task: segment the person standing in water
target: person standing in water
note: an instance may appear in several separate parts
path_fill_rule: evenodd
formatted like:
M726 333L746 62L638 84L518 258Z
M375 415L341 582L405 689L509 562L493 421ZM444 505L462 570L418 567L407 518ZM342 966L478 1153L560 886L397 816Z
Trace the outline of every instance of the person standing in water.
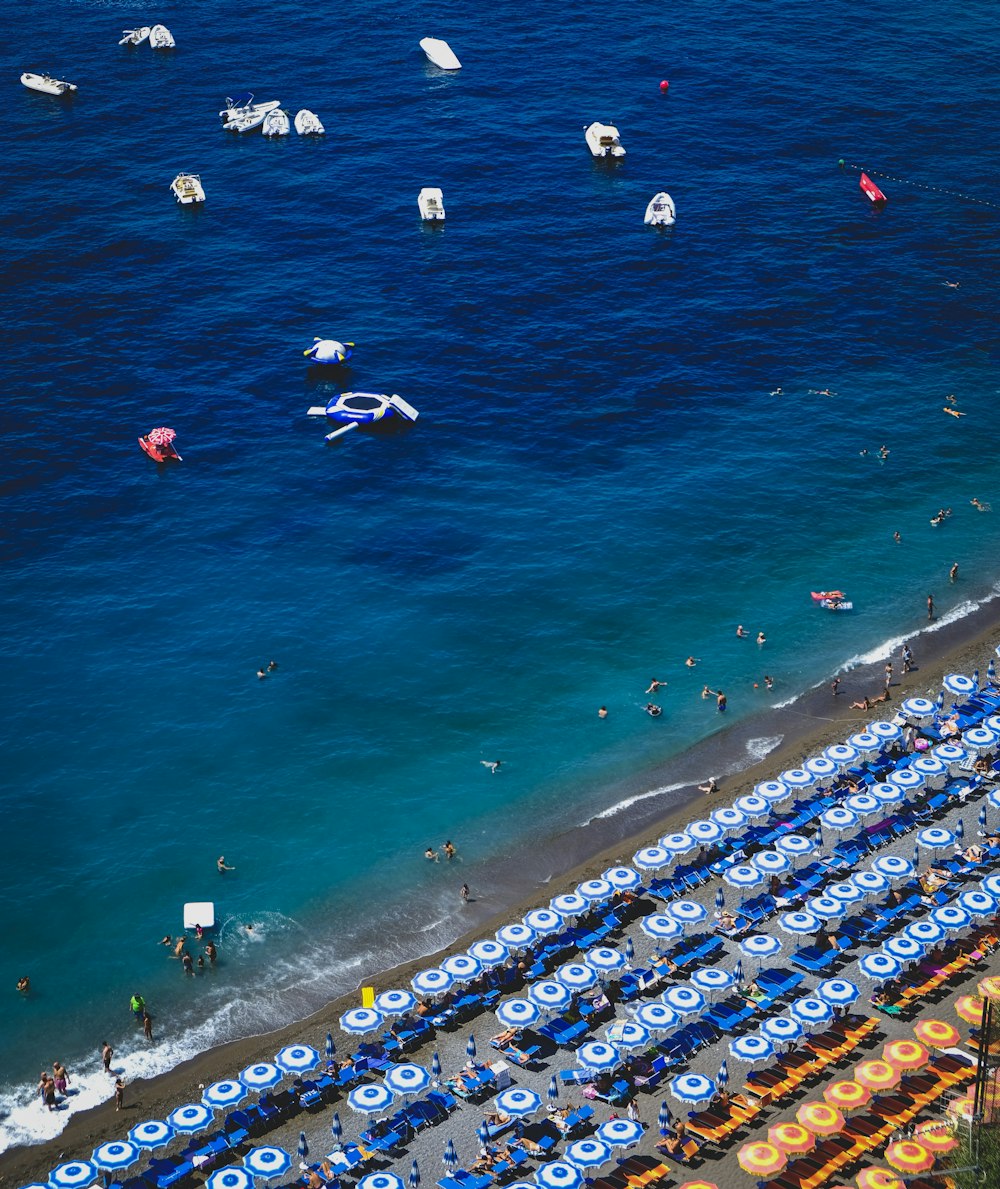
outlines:
M220 855L217 861L217 870L221 873L229 871L234 871L235 867L226 864L224 855Z

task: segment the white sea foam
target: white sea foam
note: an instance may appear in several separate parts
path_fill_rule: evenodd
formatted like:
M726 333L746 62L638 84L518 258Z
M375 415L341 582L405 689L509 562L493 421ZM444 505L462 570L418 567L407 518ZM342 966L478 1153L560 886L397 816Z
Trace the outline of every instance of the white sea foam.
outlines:
M608 819L645 800L663 795L689 786L690 782L680 782L662 786L626 798L602 810L578 824L585 826L596 820Z
M919 635L935 632L973 613L996 597L997 589L995 588L991 595L981 600L964 600L917 631L891 637L865 652L851 658L843 665L846 671L866 664L873 664L884 661L901 649L902 645Z
M758 762L762 760L782 743L784 735L754 738L747 740L746 749L753 761Z

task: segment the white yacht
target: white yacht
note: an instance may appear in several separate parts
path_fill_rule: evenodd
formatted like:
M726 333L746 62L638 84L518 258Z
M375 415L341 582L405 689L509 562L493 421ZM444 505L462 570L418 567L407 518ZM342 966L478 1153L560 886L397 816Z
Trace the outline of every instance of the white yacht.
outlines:
M172 191L178 203L186 205L205 202L205 192L198 174L181 172L177 175L170 185Z
M585 135L588 147L595 158L619 158L625 155L626 151L620 143L618 129L612 125L595 122L585 129Z
M135 29L130 29L123 30L123 35L118 44L121 46L139 46L149 37L151 30L150 26L146 26Z
M76 91L77 86L68 82L54 79L46 73L25 72L20 75L20 82L27 88L44 93L57 96L63 96Z
M445 220L445 209L443 203L443 193L440 188L432 187L425 187L419 192L417 201L421 219L428 222L441 221Z
M659 192L651 199L647 206L644 219L645 225L668 226L674 224L676 215L674 202L669 194L665 192Z
M461 69L461 63L446 41L440 39L427 37L420 40L419 44L430 61L436 66L444 70L456 70Z
M262 134L266 137L276 137L289 135L290 129L288 114L278 107L265 113L262 124Z
M150 29L149 36L149 44L152 49L166 49L175 48L176 44L175 40L169 30L163 24L157 24Z
M307 109L301 109L295 116L294 124L296 132L301 135L320 135L325 133L325 128L315 113Z

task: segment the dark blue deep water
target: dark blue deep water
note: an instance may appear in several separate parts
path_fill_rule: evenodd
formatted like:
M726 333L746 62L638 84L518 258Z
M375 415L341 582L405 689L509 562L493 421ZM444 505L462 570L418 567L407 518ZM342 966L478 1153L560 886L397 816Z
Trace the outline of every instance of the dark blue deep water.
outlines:
M997 127L995 6L900 3L514 3L164 4L154 12L112 2L5 5L0 21L5 109L0 292L5 380L0 426L3 781L0 1147L45 1136L63 1124L31 1101L37 1070L59 1056L76 1076L82 1106L109 1092L97 1071L99 1042L110 1039L130 1076L166 1067L211 1042L286 1022L397 960L430 950L463 929L456 885L500 859L513 876L525 848L613 808L607 791L624 773L648 770L721 725L701 686L727 689L731 719L749 715L922 628L928 591L948 619L993 595L1000 579L997 384ZM323 443L323 425L303 415L342 386L401 394L422 413L411 433ZM328 131L322 140L225 135L216 112L239 89L318 112ZM216 901L221 964L214 975L185 980L157 940L179 929L183 901ZM318 377L301 356L315 334L358 343L349 375ZM616 122L629 155L614 168L589 157L581 130L595 119ZM159 469L137 449L136 436L161 423L177 428L183 464ZM118 49L121 28L163 20L175 33L176 52ZM138 988L154 1008L160 1040L150 1055L138 1049L126 1001ZM42 69L79 84L71 102L31 93L17 83L22 69ZM209 198L202 210L176 207L167 185L181 168L200 172ZM886 173L887 209L875 213L840 160ZM464 63L456 75L429 66L416 44L423 35L446 36ZM851 617L818 613L807 592L840 584L856 602ZM418 222L416 193L441 185L449 218L442 228ZM673 230L644 227L645 204L665 188L678 206ZM424 864L422 850L452 836L463 866ZM650 677L668 680L657 722L641 712ZM941 530L927 523L941 505L955 510ZM214 869L220 852L238 869L223 879ZM254 674L271 657L281 666L264 682ZM735 639L739 621L768 642ZM951 392L964 418L942 414ZM32 996L11 989L28 972Z

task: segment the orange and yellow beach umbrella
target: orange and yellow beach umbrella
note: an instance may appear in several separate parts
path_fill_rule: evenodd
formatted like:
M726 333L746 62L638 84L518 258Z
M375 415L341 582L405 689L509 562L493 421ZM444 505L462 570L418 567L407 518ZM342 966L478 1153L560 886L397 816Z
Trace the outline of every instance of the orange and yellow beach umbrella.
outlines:
M936 1121L916 1125L913 1138L931 1151L937 1153L945 1153L954 1150L958 1145L958 1140L948 1124Z
M768 1130L768 1141L777 1148L789 1155L799 1155L807 1153L815 1147L816 1141L816 1134L797 1122L782 1122L772 1125Z
M898 1070L910 1070L919 1068L928 1063L930 1056L928 1050L920 1042L903 1039L887 1042L883 1050L883 1060Z
M932 1019L919 1021L914 1028L915 1037L924 1044L939 1048L951 1047L960 1043L961 1037L958 1029L946 1021Z
M743 1145L737 1156L740 1167L747 1172L760 1177L771 1176L779 1172L785 1167L787 1160L786 1154L770 1142L754 1141Z
M905 1189L904 1183L896 1176L888 1170L874 1167L863 1170L857 1175L856 1182L858 1189Z
M800 1105L796 1112L796 1119L798 1123L807 1128L816 1135L826 1136L838 1133L844 1129L846 1121L842 1112L836 1107L825 1102L809 1101Z
M859 1109L867 1104L871 1097L870 1091L858 1082L850 1079L844 1079L834 1082L823 1090L823 1097L827 1103L843 1111Z
M885 1158L892 1167L906 1174L916 1174L928 1172L934 1167L936 1157L925 1145L914 1140L904 1139L890 1144L886 1149Z
M967 1121L971 1121L974 1111L974 1099L971 1095L950 1101L947 1105L947 1110L948 1114L954 1117L963 1119Z
M899 1070L883 1059L874 1059L859 1063L854 1072L856 1081L869 1089L877 1092L891 1089L898 1085L901 1076Z
M1000 976L987 976L978 982L978 989L981 996L995 1000L1000 998Z
M967 995L958 998L955 1005L956 1012L961 1019L974 1024L980 1024L982 1019L983 1005L983 1000L977 996Z
M678 1187L678 1189L719 1189L715 1183L702 1180L696 1180L694 1181L689 1181Z

